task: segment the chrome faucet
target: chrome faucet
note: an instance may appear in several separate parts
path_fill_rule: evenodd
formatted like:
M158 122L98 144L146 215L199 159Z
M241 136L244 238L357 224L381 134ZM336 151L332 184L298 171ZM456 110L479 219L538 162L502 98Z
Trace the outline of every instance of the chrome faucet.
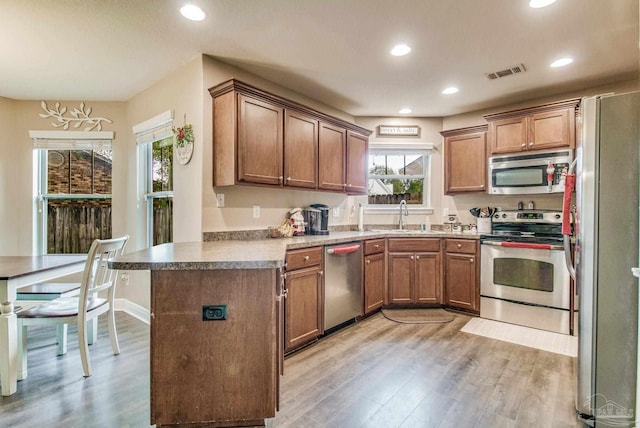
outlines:
M406 200L403 199L400 203L399 208L400 208L399 223L399 230L403 230L403 215L408 216L409 214L407 205ZM404 211L403 209L404 206Z

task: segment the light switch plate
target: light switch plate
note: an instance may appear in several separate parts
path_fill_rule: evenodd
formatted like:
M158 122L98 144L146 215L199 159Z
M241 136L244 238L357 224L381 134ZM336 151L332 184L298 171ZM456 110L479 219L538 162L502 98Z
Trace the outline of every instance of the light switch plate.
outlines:
M332 212L333 217L339 217L339 207L333 207Z
M224 194L217 194L216 197L217 203L217 207L221 208L225 206L225 203Z
M260 212L261 210L259 205L253 205L253 218L255 219L260 218Z

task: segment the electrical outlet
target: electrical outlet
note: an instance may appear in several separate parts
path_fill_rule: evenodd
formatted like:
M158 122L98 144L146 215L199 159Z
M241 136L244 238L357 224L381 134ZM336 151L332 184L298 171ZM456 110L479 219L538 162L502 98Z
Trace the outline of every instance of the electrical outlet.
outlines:
M216 197L217 203L217 207L221 208L225 206L225 201L224 194L217 194Z
M259 205L253 205L253 218L256 219L260 218L261 212L260 212L261 210Z
M130 285L129 284L129 273L127 272L121 272L120 277L122 283L126 286Z
M218 321L227 319L227 305L209 305L207 306L203 306L202 317L202 321L214 321L218 320Z
M333 207L332 211L333 217L339 217L339 207Z

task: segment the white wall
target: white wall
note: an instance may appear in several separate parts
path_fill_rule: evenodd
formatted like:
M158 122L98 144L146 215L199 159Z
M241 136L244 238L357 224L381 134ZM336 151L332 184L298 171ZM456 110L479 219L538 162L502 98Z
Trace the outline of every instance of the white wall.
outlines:
M16 120L16 101L0 97L0 237L0 256L19 255L30 255L30 247L19 241L23 239L29 240L31 235L24 236L19 227L20 221L20 211L25 209L26 204L22 203L18 206L11 201L20 201L19 193L20 189L15 180L19 176L18 172L21 164L19 161L22 151L16 149L16 145L21 144L16 138L15 124Z

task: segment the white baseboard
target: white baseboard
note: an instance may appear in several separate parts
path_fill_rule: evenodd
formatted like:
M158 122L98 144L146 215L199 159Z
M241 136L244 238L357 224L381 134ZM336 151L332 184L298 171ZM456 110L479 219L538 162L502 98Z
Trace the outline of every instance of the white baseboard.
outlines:
M114 301L115 311L122 311L138 319L147 324L150 324L150 314L149 310L141 306L126 299L118 298Z

